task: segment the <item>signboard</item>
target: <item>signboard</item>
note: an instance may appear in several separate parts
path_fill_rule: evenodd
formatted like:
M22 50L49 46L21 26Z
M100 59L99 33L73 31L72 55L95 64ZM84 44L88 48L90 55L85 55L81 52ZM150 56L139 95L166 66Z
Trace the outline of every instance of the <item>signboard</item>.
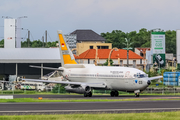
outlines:
M165 62L165 54L153 54L153 63L156 64L157 62L157 66L162 67L164 67L166 65Z
M152 32L151 35L151 49L153 53L153 63L157 63L159 67L164 67L166 65L165 62L165 32Z
M151 35L151 47L153 51L153 54L163 54L161 53L165 54L165 32L152 32Z
M177 63L180 64L180 47L177 45L180 45L180 30L177 30L176 33L176 49L177 59Z
M180 70L180 47L177 45L180 45L180 30L177 30L176 33L176 52L177 62L177 66L178 68L176 69Z

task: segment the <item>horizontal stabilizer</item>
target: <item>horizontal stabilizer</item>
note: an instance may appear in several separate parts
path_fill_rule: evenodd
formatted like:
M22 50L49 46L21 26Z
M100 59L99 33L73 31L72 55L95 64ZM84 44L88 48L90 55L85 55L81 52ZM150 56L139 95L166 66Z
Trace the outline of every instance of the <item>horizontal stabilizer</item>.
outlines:
M29 67L35 68L39 68L51 70L59 71L63 71L65 69L61 68L56 68L46 67L36 66L30 65Z
M151 77L147 79L151 81L152 80L163 78L163 76L157 76L155 77Z

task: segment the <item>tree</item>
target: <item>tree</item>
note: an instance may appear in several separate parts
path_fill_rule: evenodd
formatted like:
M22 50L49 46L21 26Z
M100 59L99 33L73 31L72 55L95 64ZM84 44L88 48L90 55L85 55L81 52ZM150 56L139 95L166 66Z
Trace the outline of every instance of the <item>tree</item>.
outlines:
M107 66L108 66L108 58L104 64L102 65ZM110 59L110 65L113 66L113 62L114 63L112 59Z
M139 32L134 31L127 33L125 33L120 30L113 30L110 34L109 32L105 33L101 33L101 36L105 38L106 39L106 43L112 43L112 47L116 47L121 49L126 47L123 43L125 42L125 38L130 38L133 43L131 46L133 49L134 52L134 48L141 47L151 47L151 32L153 32L153 30L148 30L144 28L143 28L139 30ZM171 53L176 54L176 31L173 31L169 30L165 32L166 51L166 53Z

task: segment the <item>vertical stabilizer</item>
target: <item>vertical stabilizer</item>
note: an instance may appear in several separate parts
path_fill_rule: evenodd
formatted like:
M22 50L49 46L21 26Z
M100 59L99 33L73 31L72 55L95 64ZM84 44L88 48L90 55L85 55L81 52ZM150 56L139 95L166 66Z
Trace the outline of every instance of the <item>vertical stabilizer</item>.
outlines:
M59 48L60 52L61 62L62 67L66 64L77 64L71 51L69 48L67 43L66 42L64 35L63 36L62 31L57 31L59 40L58 39L59 43Z

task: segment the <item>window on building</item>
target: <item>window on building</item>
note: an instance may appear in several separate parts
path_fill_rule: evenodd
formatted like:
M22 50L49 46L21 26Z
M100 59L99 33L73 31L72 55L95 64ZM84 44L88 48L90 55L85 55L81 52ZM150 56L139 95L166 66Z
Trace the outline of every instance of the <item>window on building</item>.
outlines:
M140 64L142 64L142 59L140 59Z
M123 66L123 60L120 60L120 66Z
M136 60L133 60L133 66L135 69L136 65Z
M101 49L109 49L109 46L101 46Z
M90 64L90 59L88 59L88 64Z
M90 46L90 49L93 49L93 46Z
M100 49L100 46L97 46L97 49Z

